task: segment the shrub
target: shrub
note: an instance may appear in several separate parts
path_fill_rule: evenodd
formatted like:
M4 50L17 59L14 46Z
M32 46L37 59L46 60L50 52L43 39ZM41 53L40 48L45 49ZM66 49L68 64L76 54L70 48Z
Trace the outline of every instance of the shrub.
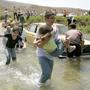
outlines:
M78 29L82 32L86 33L90 33L90 25L86 25L88 26L78 26Z
M67 25L67 18L62 16L56 16L56 22L58 23Z
M29 20L25 22L31 23L42 22L43 20L44 19L40 16L30 16Z
M75 18L77 21L77 25L80 31L81 30L82 32L89 33L90 33L90 16L76 16ZM26 23L31 24L31 23L42 22L44 21L44 16L30 16L29 20L26 21ZM56 22L58 23L67 25L68 24L67 19L66 17L60 16L56 16ZM0 14L0 20L2 20L4 18L2 14ZM13 17L11 16L9 16L9 20L13 20Z
M76 17L75 17L78 23L77 24L78 29L83 32L86 33L90 33L90 16L78 16Z
M90 25L90 16L78 16L76 17L75 17L77 21L79 26L85 26Z

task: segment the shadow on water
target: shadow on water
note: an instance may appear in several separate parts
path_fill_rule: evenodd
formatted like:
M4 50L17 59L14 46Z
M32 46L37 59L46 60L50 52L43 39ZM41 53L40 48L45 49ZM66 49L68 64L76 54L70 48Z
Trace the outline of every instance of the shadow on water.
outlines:
M63 88L62 90L82 90L80 87L80 78L81 80L80 71L80 64L81 60L80 59L76 60L78 59L68 59L65 65L65 69L63 77L64 84L67 88L68 89Z

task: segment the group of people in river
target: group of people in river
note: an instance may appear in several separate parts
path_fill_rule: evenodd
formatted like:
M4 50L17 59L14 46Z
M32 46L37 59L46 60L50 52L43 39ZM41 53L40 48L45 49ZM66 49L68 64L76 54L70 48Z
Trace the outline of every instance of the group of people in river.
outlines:
M78 29L77 31L76 24L77 23L71 23L69 24L70 30L67 31L65 35L65 39L64 43L59 37L58 39L58 32L57 28L52 27L53 24L55 20L55 15L56 15L53 11L49 10L50 11L46 11L45 14L44 19L45 17L45 25L42 25L38 30L36 33L36 36L34 42L33 42L36 47L37 47L36 50L36 54L38 58L41 69L42 72L41 77L38 83L40 87L41 86L46 85L50 80L52 75L53 67L54 62L53 57L57 57L62 54L65 49L66 51L68 59L69 58L73 58L73 56L80 57L84 43L83 35ZM6 54L7 62L6 60L6 65L9 65L10 63L11 57L13 61L16 61L16 56L15 47L18 42L21 42L21 47L23 46L23 42L22 42L23 40L21 36L22 30L20 33L20 29L19 25L14 25L12 28L12 30L9 29L11 29L10 26L7 26L7 33L3 34L5 35L0 35L0 37L6 37L7 39L7 43L6 41L5 48L7 53ZM22 25L21 23L21 27L22 29Z
M41 77L39 83L40 86L42 86L46 84L50 81L52 75L53 65L53 57L58 57L58 55L62 54L64 49L65 48L66 48L67 56L67 57L72 58L74 57L72 56L80 57L82 49L82 48L84 44L83 34L78 30L77 31L76 25L75 23L71 23L70 26L71 29L70 30L66 32L65 40L63 45L62 48L59 48L61 44L62 43L63 43L58 37L59 33L58 35L57 29L55 30L52 26L55 20L55 16L54 12L50 11L47 11L45 14L45 22L46 24L40 27L38 31L37 32L36 39L35 37L34 43L37 47L36 54L37 52L37 57L38 57L42 72Z

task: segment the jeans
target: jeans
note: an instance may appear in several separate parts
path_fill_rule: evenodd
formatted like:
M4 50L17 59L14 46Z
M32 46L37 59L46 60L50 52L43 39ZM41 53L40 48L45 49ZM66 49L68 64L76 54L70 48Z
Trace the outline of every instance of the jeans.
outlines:
M49 79L51 79L51 76L53 68L53 60L49 60L47 57L43 56L38 56L40 65L41 65L42 75L41 73L40 83L44 83Z
M59 57L58 56L63 54L64 50L64 46L62 41L60 39L56 39L55 42L57 46L57 48L51 53L49 54L55 57Z
M15 48L7 48L6 46L6 52L5 50L6 57L7 59L6 64L9 64L11 59L11 57L14 62L16 59L16 55Z

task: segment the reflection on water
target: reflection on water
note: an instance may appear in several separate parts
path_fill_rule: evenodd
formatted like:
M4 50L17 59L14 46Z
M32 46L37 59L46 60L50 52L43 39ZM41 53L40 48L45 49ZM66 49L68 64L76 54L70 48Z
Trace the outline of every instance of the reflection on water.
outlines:
M88 40L90 40L90 34L84 34L84 38Z
M54 58L56 59L54 63L54 68L52 77L51 84L50 86L38 88L36 84L37 84L37 80L39 79L40 75L40 69L37 58L35 55L35 49L31 46L25 50L21 52L18 52L17 55L18 58L17 62L13 63L12 61L11 64L8 66L4 65L5 63L5 58L4 53L0 54L1 55L3 56L0 61L0 90L90 90L90 84L89 86L90 80L90 60L89 56L88 59L84 57L85 58L81 57L81 60L76 60L76 58L72 59L73 60L67 59L60 59Z
M74 79L74 82L80 79L80 61L76 60L78 61L68 60L66 64L65 63L65 68L64 77L65 81L73 81Z
M66 86L68 90L81 90L80 87L80 78L81 80L80 71L80 60L67 60L67 63L65 65L65 69L63 77L64 83Z

